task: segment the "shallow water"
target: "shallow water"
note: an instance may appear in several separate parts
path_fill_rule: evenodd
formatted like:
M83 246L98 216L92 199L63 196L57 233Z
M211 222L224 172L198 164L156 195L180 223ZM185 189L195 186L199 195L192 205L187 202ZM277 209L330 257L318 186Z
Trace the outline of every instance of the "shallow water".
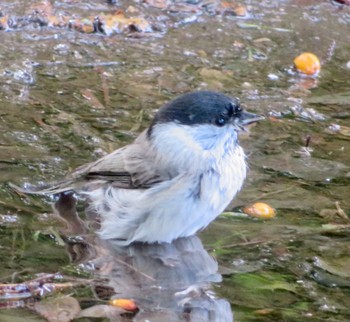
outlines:
M36 273L60 273L67 277L93 279L101 287L110 287L121 296L136 298L140 313L124 319L139 321L215 320L230 321L229 303L236 321L345 321L350 319L349 221L335 214L336 202L349 215L350 148L349 113L350 7L340 7L327 1L251 1L245 2L250 16L243 18L202 10L198 12L170 12L135 3L136 15L143 16L155 25L151 33L89 34L66 28L41 26L25 19L30 16L32 1L2 2L0 11L18 21L7 31L1 30L0 89L0 163L1 277L2 283L16 283L33 279ZM214 89L239 97L247 109L269 117L242 135L241 142L249 157L250 172L243 190L228 209L236 211L255 200L264 201L277 209L277 218L266 221L224 214L199 235L201 240L180 241L174 248L140 249L152 253L147 262L136 246L126 254L111 243L102 243L93 237L83 240L76 238L60 239L59 232L65 236L68 230L51 211L52 198L18 195L7 186L8 181L19 185L42 183L61 178L64 173L132 141L149 123L157 108L180 93L197 89ZM84 17L129 7L128 2L109 5L103 1L54 1L55 14ZM294 57L305 51L314 52L322 61L321 75L316 79L302 78L290 72ZM88 284L71 291L84 308L99 302L101 298ZM126 257L133 271L144 271L147 276L157 280L158 293L149 285L149 278L139 280L112 259ZM0 321L22 321L23 310L0 310ZM216 296L214 301L207 293L181 294L175 300L172 293L181 291L194 284ZM181 255L184 248L192 256L194 270L188 270L188 258ZM96 273L102 262L106 264L101 276ZM307 136L311 137L310 149L305 152ZM31 321L43 321L39 316L32 314ZM208 254L214 256L220 266L210 261ZM165 271L174 264L178 271Z

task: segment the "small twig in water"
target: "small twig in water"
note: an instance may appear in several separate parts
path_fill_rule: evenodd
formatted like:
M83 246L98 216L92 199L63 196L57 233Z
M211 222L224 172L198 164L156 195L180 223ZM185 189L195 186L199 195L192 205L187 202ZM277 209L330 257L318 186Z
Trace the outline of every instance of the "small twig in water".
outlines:
M338 201L336 201L335 204L337 210L337 214L342 218L346 220L348 222L350 222L350 218L348 217L344 211L340 206Z
M152 277L136 269L136 268L129 264L124 261L117 258L115 258L116 261L124 265L130 269L147 278L148 279L153 280L151 281L155 281L157 280Z
M268 196L269 196L282 193L290 190L295 188L296 185L292 185L289 187L285 188L274 191L269 192L265 193L262 194L257 197L258 198L253 199L253 202L259 200Z

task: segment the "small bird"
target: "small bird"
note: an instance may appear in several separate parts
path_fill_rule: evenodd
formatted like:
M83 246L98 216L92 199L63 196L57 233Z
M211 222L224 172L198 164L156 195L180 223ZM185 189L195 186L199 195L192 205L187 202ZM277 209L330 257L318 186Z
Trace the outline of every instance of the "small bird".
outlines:
M190 236L204 228L222 212L241 188L246 176L246 167L245 154L238 141L238 134L246 125L259 121L262 117L242 110L239 100L214 91L198 91L182 95L161 107L148 128L137 137L134 142L111 153L94 162L81 166L61 180L50 185L20 190L26 193L43 194L58 194L70 191L80 193L88 199L93 210L100 216L101 226L99 233L102 239L117 239L126 246L136 241L150 243L171 242L177 238Z

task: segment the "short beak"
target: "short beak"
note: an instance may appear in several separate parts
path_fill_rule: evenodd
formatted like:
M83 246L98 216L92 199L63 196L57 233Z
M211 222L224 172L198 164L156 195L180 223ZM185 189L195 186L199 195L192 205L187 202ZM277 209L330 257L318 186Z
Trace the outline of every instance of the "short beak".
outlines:
M239 124L242 126L248 125L265 119L265 118L266 117L255 114L248 112L244 111L240 113L239 120Z

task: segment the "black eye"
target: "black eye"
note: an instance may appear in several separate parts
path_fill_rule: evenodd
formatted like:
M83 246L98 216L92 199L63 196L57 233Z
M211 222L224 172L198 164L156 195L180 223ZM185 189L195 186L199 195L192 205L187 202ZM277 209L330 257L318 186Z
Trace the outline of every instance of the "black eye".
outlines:
M234 109L234 114L240 114L242 111L242 109L240 105L235 105L233 111Z
M216 122L215 120L216 125L221 126L225 125L227 121L227 119L225 117L221 116L219 116L216 120Z
M242 109L238 102L230 102L227 108L228 114L231 118L232 116L234 117L239 116L239 115L242 111Z

